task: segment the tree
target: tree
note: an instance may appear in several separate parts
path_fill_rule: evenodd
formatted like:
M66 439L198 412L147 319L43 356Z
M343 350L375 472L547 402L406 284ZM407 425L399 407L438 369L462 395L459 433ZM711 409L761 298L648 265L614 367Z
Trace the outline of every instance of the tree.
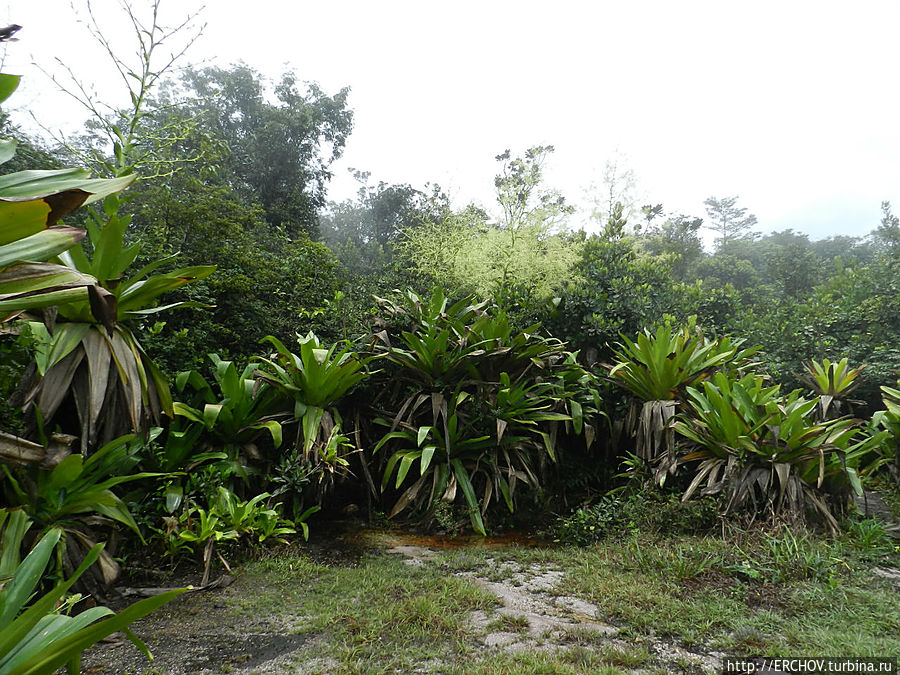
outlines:
M698 232L702 225L702 219L683 215L672 215L659 224L653 224L654 217L662 214L662 205L657 205L653 207L644 207L646 226L642 233L641 242L646 250L653 255L665 255L670 257L673 276L679 280L686 280L689 271L703 256L703 247Z
M274 101L269 96L265 81L260 74L242 63L228 70L217 67L187 70L182 81L195 102L184 112L199 116L199 122L227 145L227 152L222 154L218 177L246 199L261 204L267 222L274 227L282 227L291 238L305 232L314 238L317 234L317 211L325 206L327 184L331 176L329 165L340 157L352 127L352 113L347 106L349 89L345 88L330 97L314 83L301 84L293 72L285 72L273 89Z
M796 298L810 294L818 279L821 265L811 248L807 235L795 233L789 229L782 232L771 233L763 240L768 246L766 258L766 275L771 282L776 285L782 294Z
M747 209L735 206L738 196L719 199L712 196L704 201L709 219L712 224L708 227L718 234L717 250L724 251L730 241L743 237L748 230L757 224L757 219L755 215L747 215Z
M885 201L881 203L882 217L879 227L871 234L873 238L889 258L894 259L900 258L900 218L894 215L889 201Z
M616 152L612 159L608 159L605 163L600 186L592 185L591 190L594 202L594 206L591 217L605 227L617 204L621 205L622 216L629 222L633 222L638 214L643 213L637 194L637 179L633 170L629 167L625 158L620 153Z
M502 163L501 172L494 178L497 200L502 210L500 229L515 230L521 227L538 223L546 227L551 227L559 223L562 217L572 212L572 208L566 205L565 200L557 191L543 188L543 168L549 155L554 152L554 147L549 145L528 147L523 157L512 157L509 149L496 156L496 160Z
M433 276L436 282L484 297L490 296L505 309L532 307L552 298L553 291L570 278L571 269L580 257L581 242L566 233L556 232L565 215L571 212L562 195L543 186L542 168L547 155L554 150L551 146L538 146L528 149L523 157L513 157L508 150L495 158L502 163L501 171L495 178L497 201L501 209L499 220L492 222L483 210L473 207L407 229L401 245L402 252L421 273Z
M401 239L405 230L429 219L440 218L449 208L449 199L437 185L433 186L430 195L407 184L391 185L381 182L374 186L368 183L370 173L354 170L354 176L361 184L356 199L349 199L339 203L331 201L320 215L320 236L332 249L350 243L361 249L383 249L394 245Z
M217 266L216 275L173 293L173 299L196 302L201 306L166 317L165 324L154 328L151 320L145 343L169 373L204 366L208 352L216 352L224 358L235 359L257 353L259 340L267 335L291 336L298 331L305 333L312 328L322 334L321 325L309 325L310 316L343 287L342 269L327 247L304 236L291 239L270 227L260 206L246 203L228 186L211 185L189 174L180 174L165 181L147 185L143 191L128 207L134 212L134 226L141 231L142 251L146 262L176 255L180 265L207 262Z

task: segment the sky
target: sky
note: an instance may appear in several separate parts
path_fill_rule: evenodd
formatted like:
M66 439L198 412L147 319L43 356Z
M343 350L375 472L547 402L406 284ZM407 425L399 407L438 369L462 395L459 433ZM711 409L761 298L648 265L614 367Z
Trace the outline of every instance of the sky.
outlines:
M334 164L330 199L352 198L358 186L347 168L370 171L375 182L442 185L459 207L473 200L491 209L497 153L548 144L556 148L546 168L546 182L585 211L602 192L603 167L611 160L635 173L638 203L662 203L667 212L704 216L704 199L739 195L739 204L758 217L760 232L791 228L817 238L841 234L861 237L878 225L882 200L900 206L900 94L896 82L896 36L900 27L900 1L875 0L853 3L824 0L610 0L541 2L522 0L391 1L208 0L199 17L206 27L182 63L228 65L242 61L275 80L287 67L333 94L348 85L356 122L342 159ZM20 24L19 41L8 46L2 70L26 76L10 108L32 112L42 124L66 133L77 132L86 117L34 65L59 74L58 58L97 90L100 99L124 106L128 96L80 21L86 1L16 0L0 3L0 21ZM134 50L118 0L92 0L96 17L123 54ZM203 5L197 0L162 0L162 22L172 24ZM139 16L149 0L132 0Z

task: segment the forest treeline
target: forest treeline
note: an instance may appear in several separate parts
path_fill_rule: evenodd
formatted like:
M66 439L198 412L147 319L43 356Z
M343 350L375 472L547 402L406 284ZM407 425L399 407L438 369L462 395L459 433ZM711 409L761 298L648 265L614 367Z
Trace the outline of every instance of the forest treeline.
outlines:
M738 334L763 347L760 358L774 380L792 388L807 359L846 357L855 365L867 364L858 397L877 406L880 385L894 383L898 352L897 264L900 259L900 226L888 203L882 204L883 218L866 237L835 236L817 241L792 230L759 235L750 229L756 220L732 198L709 198L706 214L670 214L662 204L633 205L610 184L595 215L585 222L576 222L564 197L545 185L541 169L553 147L533 147L516 156L507 151L497 157L496 203L455 208L438 186L372 184L367 173L357 171L358 197L338 203L326 200L330 169L352 133L353 116L346 89L331 95L287 72L271 86L259 73L242 66L189 69L161 90L140 122L141 154L135 169L144 176L125 207L134 220L127 239L141 244L139 263L174 254L170 267L215 264L216 274L174 292L172 297L206 305L168 314L142 326L143 342L169 373L203 365L209 351L238 361L257 352L265 335L291 336L312 330L324 340L355 339L370 332L376 297L409 287L423 294L439 284L451 295L491 298L520 328L537 322L590 362L607 360L619 336L696 316L698 325L712 335ZM76 142L52 152L39 140L26 141L4 171L67 165L82 159L102 174L108 139L90 129ZM702 230L715 234L713 251L704 250Z

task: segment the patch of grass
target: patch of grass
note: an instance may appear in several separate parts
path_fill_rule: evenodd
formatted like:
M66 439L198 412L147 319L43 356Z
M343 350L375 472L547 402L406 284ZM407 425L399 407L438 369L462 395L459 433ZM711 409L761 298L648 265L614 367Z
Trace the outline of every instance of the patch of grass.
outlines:
M401 673L416 671L442 673L568 673L669 672L698 673L697 664L677 662L677 654L657 656L653 644L662 640L701 654L719 650L731 655L791 656L800 653L835 653L861 656L900 653L900 604L895 586L871 575L868 561L849 540L836 541L810 535L752 530L737 533L737 543L713 537L632 535L586 547L488 549L478 547L444 551L415 567L395 555L364 556L352 565L319 564L301 555L266 558L247 564L237 582L219 595L195 594L174 605L172 621L206 621L213 603L222 603L240 616L235 625L264 625L275 620L282 630L302 638L293 654L295 671L313 673ZM562 635L550 630L529 653L484 648L483 633L469 624L468 613L479 609L493 619L486 630L524 633L529 623L521 614L496 612L498 600L458 571L509 583L513 574L523 573L523 579L544 569L560 570L564 576L553 592L579 598L597 605L599 620L619 627L617 639L575 624Z
M810 652L860 654L897 653L900 648L900 604L895 591L860 572L858 563L836 543L807 536L766 535L739 548L721 540L684 537L675 540L638 537L622 543L598 545L558 559L556 564L567 571L565 585L567 592L598 605L602 617L623 627L625 635L639 636L651 633L679 642L690 648L723 650L737 654L789 655L799 649ZM741 571L743 565L760 572L755 578Z
M582 648L575 650L560 647L560 649L510 653L506 652L499 652L455 664L444 671L450 675L577 675L585 673L600 675L623 675L629 672L605 662L596 654L590 650Z
M526 617L518 615L502 614L492 621L485 628L490 632L527 632L530 624Z
M443 574L431 567L413 567L386 555L362 559L357 567L332 567L315 565L301 559L264 561L247 566L245 582L260 591L240 600L244 612L289 610L310 618L302 632L328 635L328 653L348 670L334 672L406 672L423 660L448 658L457 651L466 649L466 643L473 637L466 623L467 612L492 609L497 602L493 595L462 578Z
M888 533L887 528L881 520L874 518L852 520L847 527L846 536L849 544L859 555L867 560L876 560L892 554L895 548L895 543Z

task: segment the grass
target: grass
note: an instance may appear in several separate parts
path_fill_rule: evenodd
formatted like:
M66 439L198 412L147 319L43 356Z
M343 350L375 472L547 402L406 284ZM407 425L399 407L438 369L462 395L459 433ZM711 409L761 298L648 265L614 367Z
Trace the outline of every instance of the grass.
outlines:
M298 638L288 668L307 673L538 673L703 672L701 665L685 657L679 649L701 654L792 656L799 654L874 656L900 653L900 589L867 571L873 565L900 564L900 556L865 526L853 537L833 541L789 532L737 533L728 541L716 537L635 535L582 548L572 547L447 550L414 567L396 555L367 555L352 563L319 564L300 552L246 564L237 583L221 595L236 624L277 620ZM613 637L573 623L572 628L531 638L528 619L514 609L500 610L496 597L473 581L472 576L511 584L516 579L551 568L563 572L559 584L547 593L576 597L597 606L599 621L619 627ZM531 648L520 650L487 649L482 641L487 632L517 633ZM468 616L477 609L488 619L477 629ZM171 620L191 613L187 603Z
M337 663L329 663L323 672L348 673L379 672L408 672L417 664L431 659L446 660L465 648L474 635L466 623L467 613L476 610L492 610L496 604L495 596L462 578L445 575L434 567L412 567L391 556L371 556L352 567L317 565L303 558L263 560L247 567L244 582L265 590L258 594L241 596L234 609L247 614L291 612L308 618L301 631L322 637L328 644L327 652ZM316 643L313 652L319 653L322 647Z
M527 618L523 616L501 614L499 617L488 623L486 630L493 632L527 632L529 626L529 622Z

